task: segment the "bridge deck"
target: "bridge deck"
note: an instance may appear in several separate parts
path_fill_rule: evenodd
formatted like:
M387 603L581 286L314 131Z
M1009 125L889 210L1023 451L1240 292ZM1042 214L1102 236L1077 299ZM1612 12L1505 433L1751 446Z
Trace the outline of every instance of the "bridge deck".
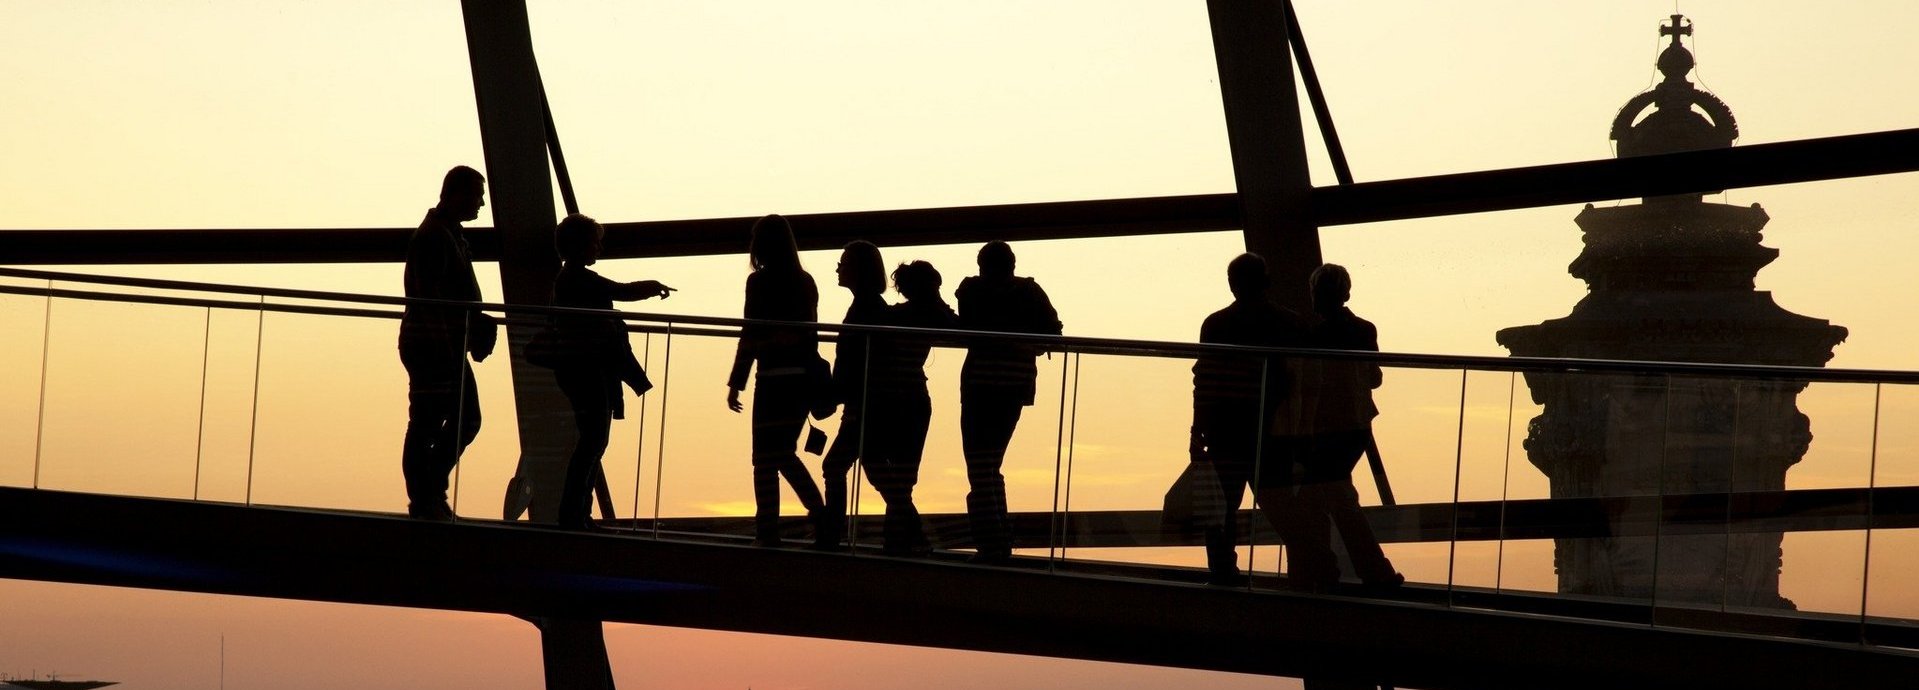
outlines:
M1651 626L1623 612L1649 609L1565 597L1453 591L1410 586L1390 599L1212 587L1161 580L1178 572L1148 567L1065 562L1054 572L1030 562L1006 568L975 567L942 559L907 560L749 547L705 541L566 532L515 523L428 523L387 516L0 488L0 577L308 600L563 617L1049 656L1298 677L1348 677L1403 687L1466 688L1683 686L1775 688L1816 686L1841 668L1855 687L1907 687L1919 673L1919 656L1884 647ZM1846 626L1846 621L1795 614L1693 612L1749 617L1801 634L1807 626ZM1910 640L1910 629L1878 622L1880 633Z

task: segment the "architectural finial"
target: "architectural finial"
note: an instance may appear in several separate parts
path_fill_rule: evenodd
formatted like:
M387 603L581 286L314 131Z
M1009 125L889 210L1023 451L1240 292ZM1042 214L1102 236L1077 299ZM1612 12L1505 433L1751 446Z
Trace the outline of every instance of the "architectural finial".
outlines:
M1685 20L1684 16L1680 14L1670 15L1672 24L1668 26L1662 24L1659 30L1661 36L1671 35L1673 39L1672 46L1680 46L1680 36L1689 36L1694 32L1691 22Z
M1728 147L1738 136L1736 123L1730 108L1712 94L1700 90L1685 78L1695 67L1695 59L1680 38L1694 34L1694 24L1683 15L1675 13L1658 27L1660 36L1672 36L1672 41L1659 55L1656 66L1666 79L1651 90L1633 97L1615 117L1610 137L1619 143L1617 154L1622 157ZM1655 111L1646 115L1647 108Z

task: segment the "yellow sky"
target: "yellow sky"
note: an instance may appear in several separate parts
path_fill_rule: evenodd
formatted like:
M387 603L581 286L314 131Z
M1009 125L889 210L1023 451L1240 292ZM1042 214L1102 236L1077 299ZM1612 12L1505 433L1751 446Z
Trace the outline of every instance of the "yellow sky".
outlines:
M1224 192L1233 185L1203 2L771 2L533 2L536 46L584 210L608 221L812 212ZM0 72L9 75L0 122L0 227L390 227L414 225L450 163L482 164L457 2L172 3L0 1ZM1619 105L1651 83L1667 1L1549 3L1298 0L1298 10L1356 175L1362 181L1609 157L1606 127ZM1354 269L1356 310L1378 323L1387 350L1501 355L1493 331L1564 315L1585 289L1564 270L1580 249L1574 206L1326 229L1325 256ZM1745 144L1912 127L1919 118L1906 73L1919 57L1906 34L1919 8L1894 0L1816 8L1800 1L1687 2L1704 84L1734 107ZM1919 304L1904 264L1919 253L1913 174L1734 191L1712 200L1764 206L1772 218L1765 241L1783 253L1758 279L1786 308L1851 328L1834 366L1913 368ZM269 319L260 440L280 466L255 489L288 502L389 504L399 485L391 462L400 382L386 325L335 326ZM1241 247L1235 233L1019 245L1020 269L1048 287L1071 334L1191 341L1204 314L1226 300L1220 267ZM162 683L143 673L165 653L202 655L155 639L132 640L107 664L89 639L115 624L108 602L206 633L218 627L190 601L305 620L427 620L476 645L518 644L512 672L531 680L530 634L490 618L255 602L0 582L0 603L35 605L38 625L0 628L0 649L32 649L36 661L0 656L0 672L17 663L99 671L150 687L184 687L207 678L181 670ZM1079 453L1110 485L1088 484L1082 506L1152 497L1179 448L1177 413L1122 409L1105 390L1139 375L1087 360ZM673 466L678 435L745 427L719 407L721 343L677 350L676 399L664 507L736 508L746 497L743 471L699 476ZM1407 474L1400 494L1437 500L1453 461L1423 440L1459 420L1439 374L1406 373L1389 381L1404 401L1381 419L1383 444ZM164 486L167 496L190 491L187 466L175 460L136 469L97 461L128 441L84 433L70 418L99 394L71 384L51 390L49 443L69 460L48 477L84 489ZM119 426L183 429L181 371L197 372L198 316L149 316L159 321L132 362L175 370L143 382L144 407L124 407ZM682 292L653 310L736 316L744 261L731 257L607 263L611 277L662 279ZM396 294L398 266L104 268L100 271ZM1836 486L1861 476L1858 390L1809 393L1818 441L1794 481ZM503 364L481 367L493 422L466 465L478 506L493 504L513 453ZM216 315L214 411L244 410L252 321ZM0 396L0 483L23 484L38 397L15 385ZM343 399L368 429L345 468L314 448L292 420ZM1050 479L1057 392L1027 417L1013 463L1035 493ZM240 491L247 430L230 421L210 427L206 491L225 501ZM1505 463L1503 377L1472 380L1474 433L1487 469ZM958 491L950 420L935 420L923 502L950 509ZM636 455L658 472L656 446L640 454L631 421L607 456L617 495L631 496ZM972 246L888 250L889 261L927 257L946 272L948 289L971 271ZM655 688L639 661L674 637L653 630L620 649L623 685ZM0 346L9 383L37 375L22 357L38 344L9 336ZM0 300L0 324L38 334L36 302ZM52 366L51 382L84 380L110 361L75 355ZM86 351L88 311L57 312L68 353ZM1045 671L1078 688L1112 683L1090 666L1059 664ZM1166 362L1149 375L1169 397L1180 393L1180 365ZM728 638L734 654L815 644ZM420 649L437 669L465 668L460 649ZM356 685L398 663L341 651L361 661ZM1811 581L1795 586L1839 608L1848 596ZM774 686L772 677L727 677L699 687ZM956 656L952 668L1041 663ZM261 666L262 677L289 687L307 674ZM831 276L831 252L805 257L815 276ZM846 299L823 289L822 316L837 316ZM823 671L819 682L854 688L860 679ZM341 622L334 633L348 647L365 632ZM190 452L176 433L164 445L168 459ZM1430 568L1431 554L1409 550L1394 557ZM1315 142L1314 181L1332 183ZM326 348L302 345L303 328L326 336ZM837 646L849 665L871 647ZM1540 492L1536 478L1514 471L1516 485ZM934 372L957 368L957 355L942 354ZM1849 542L1819 546L1820 552L1856 553Z

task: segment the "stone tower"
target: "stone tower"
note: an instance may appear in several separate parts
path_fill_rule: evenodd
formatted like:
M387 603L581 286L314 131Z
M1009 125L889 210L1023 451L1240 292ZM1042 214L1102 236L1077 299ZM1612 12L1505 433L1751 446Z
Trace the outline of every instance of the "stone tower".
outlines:
M1648 497L1783 490L1786 471L1802 457L1811 440L1809 422L1795 404L1804 383L1653 376L1527 373L1527 384L1543 413L1530 421L1525 446L1530 461L1549 477L1553 498L1628 497L1607 504L1607 528L1588 536L1556 539L1555 565L1561 592L1741 606L1791 607L1778 590L1782 535L1726 529L1724 520L1658 522L1659 504ZM1822 366L1848 334L1845 328L1787 311L1754 286L1754 276L1779 253L1760 244L1768 217L1762 209L1704 202L1700 195L1678 195L1610 208L1587 207L1574 219L1583 232L1584 249L1568 268L1590 290L1567 317L1501 330L1496 339L1515 356ZM1693 27L1675 14L1659 31L1673 39L1657 60L1664 82L1628 101L1611 124L1620 157L1730 147L1738 132L1730 108L1686 79L1695 62L1681 40ZM1684 499L1668 499L1668 505L1694 506Z

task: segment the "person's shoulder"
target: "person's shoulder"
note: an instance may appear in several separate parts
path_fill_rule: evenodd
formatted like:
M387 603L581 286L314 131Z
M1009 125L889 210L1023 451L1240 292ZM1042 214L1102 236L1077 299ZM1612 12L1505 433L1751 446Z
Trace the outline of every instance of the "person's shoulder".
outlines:
M1235 317L1236 311L1235 304L1230 304L1213 312L1203 319L1201 329L1202 342L1220 330L1226 328Z
M437 241L443 239L446 233L444 225L439 219L435 209L428 209L417 227L411 235L411 240L416 243L428 241Z
M1345 316L1349 318L1355 329L1364 334L1376 338L1378 330L1374 323L1346 309Z

